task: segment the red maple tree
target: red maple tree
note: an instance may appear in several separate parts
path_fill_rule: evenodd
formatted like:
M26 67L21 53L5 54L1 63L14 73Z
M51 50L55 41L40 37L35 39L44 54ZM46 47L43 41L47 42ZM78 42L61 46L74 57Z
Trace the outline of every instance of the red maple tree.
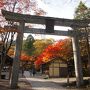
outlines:
M37 0L0 0L0 9L2 9L13 12L25 14L29 14L29 15L31 14L36 15L40 15L38 16L46 14L46 13L43 9L39 8ZM3 18L1 12L0 13L0 23L4 24L5 24L5 19ZM4 22L4 23L3 23L3 22Z
M62 58L66 60L70 58L71 57L73 53L72 52L71 40L67 39L63 40L57 42L52 45L49 45L43 52L43 53L38 56L36 61L35 62L36 67L40 66L41 64L49 62L53 59L58 58Z

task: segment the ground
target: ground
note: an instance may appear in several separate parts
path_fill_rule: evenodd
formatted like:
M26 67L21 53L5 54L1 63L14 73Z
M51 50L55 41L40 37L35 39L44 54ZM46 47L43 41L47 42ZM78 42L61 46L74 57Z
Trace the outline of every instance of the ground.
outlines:
M87 85L83 84L85 85L79 88L77 88L75 83L76 79L74 78L70 78L70 84L67 84L67 78L51 78L45 79L44 77L46 76L40 76L36 75L33 77L34 76L30 76L29 72L27 70L24 74L24 76L25 76L27 81L32 85L32 89L35 90L90 90L90 83L86 84ZM89 77L86 77L83 79L87 81Z
M75 87L75 83L69 83L71 84L67 85L67 78L49 78L45 79L44 77L46 76L38 75L33 76L27 71L24 72L24 77L20 77L19 79L18 86L20 86L16 89L13 90L89 90L90 90L90 83L87 85L83 86L79 88ZM10 89L9 80L2 79L1 81L0 79L0 90L11 90L13 89ZM75 78L70 78L70 82L74 82L75 80ZM83 78L87 81L88 78L90 78L90 77L87 77Z
M26 81L25 78L21 78L19 81L19 84L17 89L13 89L15 90L33 90L31 88L31 84ZM1 79L0 82L0 90L9 90L13 90L11 89L10 89L9 80L5 80Z

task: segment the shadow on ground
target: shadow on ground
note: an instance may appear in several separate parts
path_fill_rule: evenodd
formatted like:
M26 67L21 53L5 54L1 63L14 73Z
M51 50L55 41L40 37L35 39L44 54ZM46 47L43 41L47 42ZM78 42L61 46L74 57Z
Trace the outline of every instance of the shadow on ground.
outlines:
M18 88L17 89L13 89L16 90L32 90L31 87L30 83L27 82L22 79L22 81L21 79L18 83ZM1 79L0 82L0 90L12 90L10 87L9 82L9 80L5 80Z

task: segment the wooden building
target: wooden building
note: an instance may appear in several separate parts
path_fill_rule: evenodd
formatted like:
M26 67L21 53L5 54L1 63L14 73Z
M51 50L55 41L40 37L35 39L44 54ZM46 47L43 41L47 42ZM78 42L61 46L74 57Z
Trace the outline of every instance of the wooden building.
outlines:
M58 60L54 60L50 63L49 68L49 77L66 77L68 72L67 67L67 63L63 61L56 59Z

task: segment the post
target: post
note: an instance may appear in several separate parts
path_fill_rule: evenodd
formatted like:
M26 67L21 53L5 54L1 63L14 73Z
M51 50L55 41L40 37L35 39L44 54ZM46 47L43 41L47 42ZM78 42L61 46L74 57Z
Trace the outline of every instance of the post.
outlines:
M81 60L80 51L78 39L78 36L76 32L75 33L72 39L73 51L74 55L74 59L75 71L76 79L76 83L77 87L81 87L79 86L83 85L83 79L82 66Z
M52 19L46 19L46 24L45 22L46 26L46 33L54 33L54 20Z
M23 38L24 25L25 23L24 22L20 22L19 28L20 32L21 33L18 33L16 41L16 46L15 57L13 63L12 73L10 83L11 88L13 88L14 89L18 87L18 83L19 73L19 68L20 58L22 46Z

